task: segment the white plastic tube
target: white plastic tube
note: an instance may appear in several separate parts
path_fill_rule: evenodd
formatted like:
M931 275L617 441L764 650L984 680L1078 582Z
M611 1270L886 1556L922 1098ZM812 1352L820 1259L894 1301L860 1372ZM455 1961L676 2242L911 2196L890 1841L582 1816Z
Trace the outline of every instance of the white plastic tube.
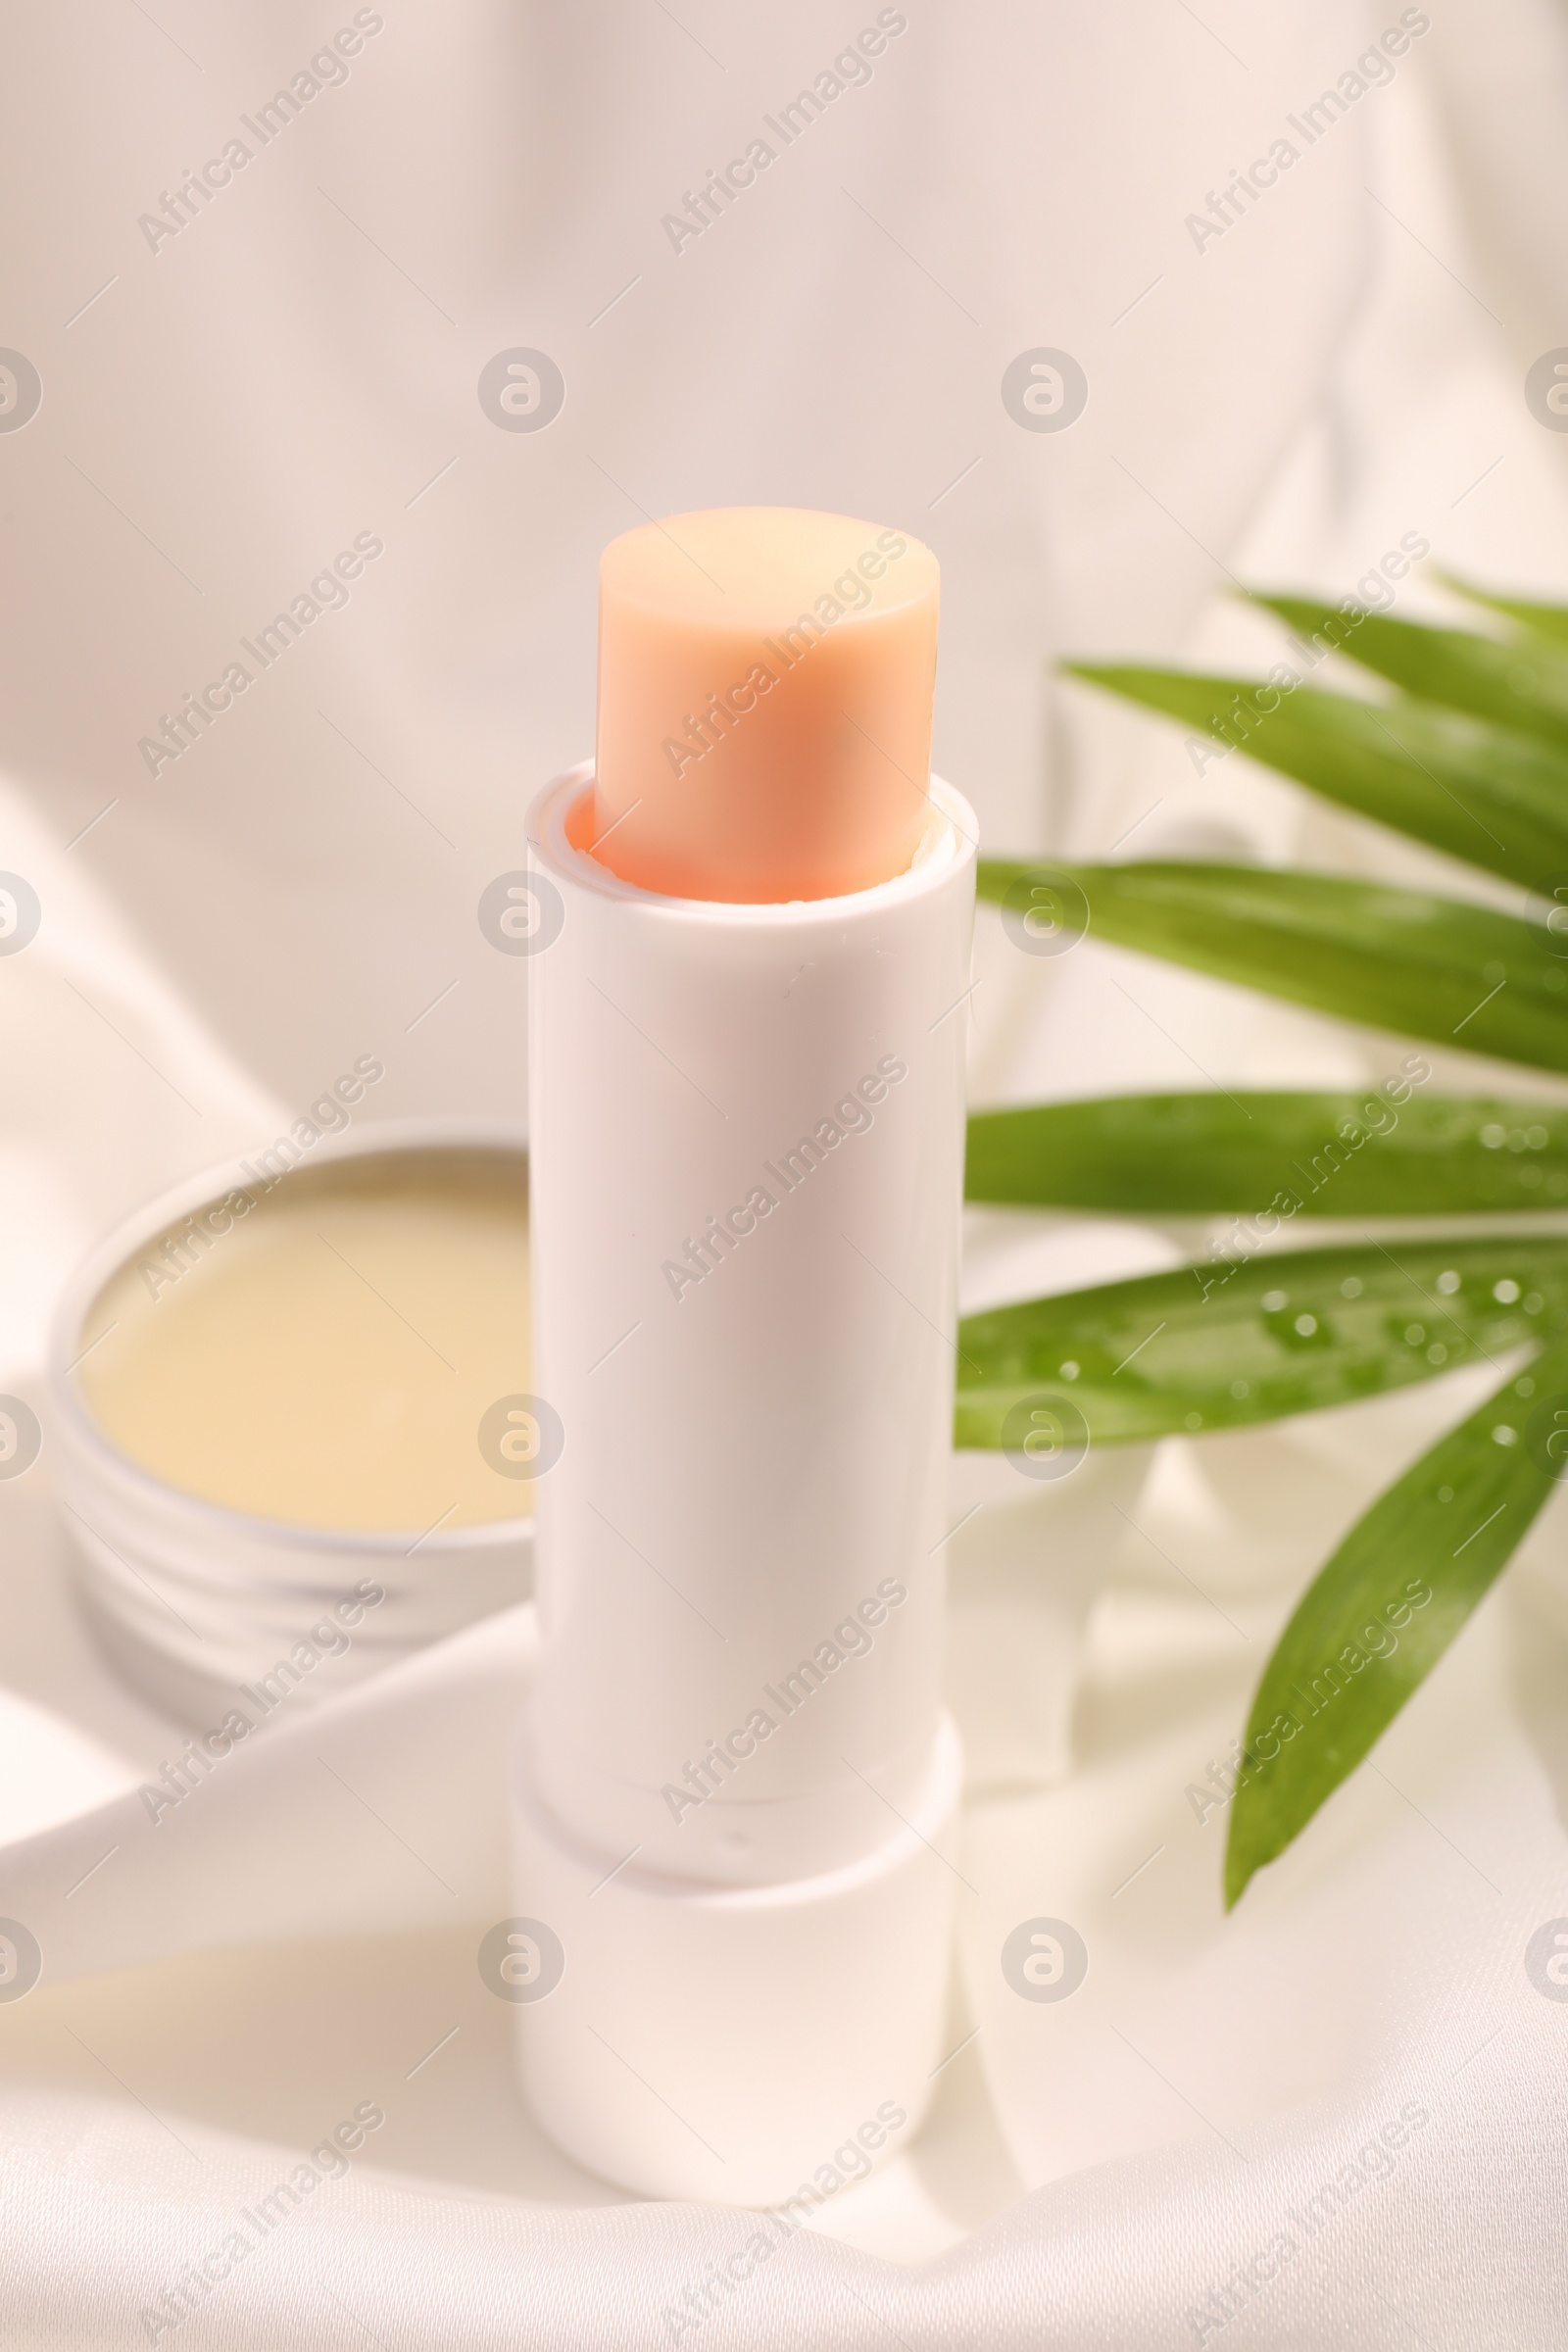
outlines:
M544 792L529 822L540 942L532 972L530 1119L536 1358L544 1471L536 1489L540 1660L517 1758L519 1901L563 1958L544 1998L519 2000L524 2082L545 2127L591 2168L647 2192L764 2203L783 2196L882 2106L906 2117L879 2156L911 2130L941 2049L959 1758L941 1711L942 1539L951 1427L975 823L960 797L934 780L925 838L906 874L849 898L764 906L675 900L636 889L573 845L592 804L586 766Z

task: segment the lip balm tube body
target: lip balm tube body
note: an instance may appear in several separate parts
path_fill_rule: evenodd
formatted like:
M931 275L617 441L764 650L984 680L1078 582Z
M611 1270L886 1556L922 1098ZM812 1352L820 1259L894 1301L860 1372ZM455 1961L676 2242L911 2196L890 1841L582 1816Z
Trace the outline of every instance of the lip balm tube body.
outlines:
M637 1844L644 1869L723 1884L758 1883L838 1866L882 1843L924 1785L940 1709L942 1580L938 1562L949 1450L972 854L938 801L923 858L896 881L843 900L737 906L640 894L569 848L570 785L540 808L538 857L566 906L562 933L534 970L532 1164L537 1380L564 1428L564 1456L536 1491L541 1656L533 1712L536 1786L559 1819L614 1858Z

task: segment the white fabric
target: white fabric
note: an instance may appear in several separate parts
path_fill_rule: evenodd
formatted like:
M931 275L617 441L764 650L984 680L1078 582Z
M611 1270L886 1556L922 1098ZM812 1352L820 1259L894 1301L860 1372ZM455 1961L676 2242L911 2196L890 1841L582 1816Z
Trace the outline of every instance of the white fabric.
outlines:
M527 790L589 746L595 552L641 511L774 497L896 516L938 547L947 585L938 761L977 803L989 848L1202 848L1463 881L1229 761L1198 780L1180 740L1045 679L1063 651L1266 662L1269 633L1216 595L1235 576L1346 590L1409 530L1453 567L1561 590L1562 449L1524 409L1519 378L1556 334L1565 28L1548 0L1459 1L1253 211L1200 254L1183 220L1395 19L1306 9L907 5L908 29L740 203L677 255L659 221L877 13L743 21L709 0L509 11L462 1L402 11L208 209L154 253L136 222L354 13L295 35L260 7L18 16L5 177L22 237L1 339L38 366L44 407L0 448L8 504L9 776L0 795L0 857L44 902L38 939L1 963L0 1388L36 1398L48 1307L76 1252L144 1193L276 1131L357 1051L387 1061L380 1111L521 1108L523 966L485 944L474 902L519 856ZM626 2344L1085 2347L1556 2344L1564 2290L1563 2007L1526 1976L1526 1940L1568 1907L1561 1524L1556 1516L1360 1774L1227 1920L1217 1898L1224 1810L1187 1795L1222 1766L1274 1631L1340 1530L1471 1393L1470 1375L1348 1414L1102 1465L1039 1500L1036 1547L972 1462L956 1473L954 1561L955 1692L974 1759L954 2044L927 2129L883 2174L842 2189L740 2285L704 2287L753 2232L746 2216L631 2205L555 2157L520 2111L477 1936L509 1912L500 1753L526 1664L527 1613L492 1622L243 1748L156 1828L135 1793L178 1737L121 1688L74 1617L44 1458L0 1499L0 1916L37 1922L52 1980L0 2011L0 2324L16 2352L148 2341L141 2317L357 2105L385 2113L351 2160L179 2321L181 2346ZM1090 943L1056 962L1019 958L986 916L976 1002L975 1099L1381 1076L1396 1050ZM363 529L386 540L353 593L175 763L149 777L136 743ZM1104 1237L1004 1214L971 1220L970 1300L1071 1278ZM495 430L473 392L483 363L512 345L549 349L568 381L562 416L537 437ZM1092 399L1067 434L1021 433L996 395L1005 363L1035 344L1075 351ZM1089 1945L1088 1980L1060 2006L1021 2001L1001 1974L1002 1939L1032 1917L1068 1919ZM1177 1228L1125 1238L1129 1266L1201 1244Z

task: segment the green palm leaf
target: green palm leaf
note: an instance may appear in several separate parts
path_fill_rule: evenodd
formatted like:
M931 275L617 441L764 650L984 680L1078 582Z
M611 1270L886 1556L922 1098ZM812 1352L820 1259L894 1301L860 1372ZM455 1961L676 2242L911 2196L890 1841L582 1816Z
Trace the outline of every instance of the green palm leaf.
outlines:
M1568 1462L1568 1345L1558 1342L1446 1436L1389 1489L1345 1539L1298 1605L1262 1676L1250 1717L1230 1827L1225 1869L1226 1907L1234 1905L1254 1872L1277 1856L1361 1760L1447 1647L1518 1545Z
M1568 1200L1568 1110L1537 1102L1413 1094L1425 1064L1413 1055L1383 1086L1360 1094L1205 1093L1115 1097L976 1112L969 1118L965 1193L969 1200L1167 1215L1260 1211L1283 1200L1285 1214L1337 1217L1432 1215L1537 1209Z
M1445 570L1439 573L1446 586L1471 602L1503 615L1560 645L1568 646L1568 607L1516 598L1498 596Z
M1423 702L1462 711L1560 747L1568 746L1568 652L1536 630L1526 638L1496 639L1367 613L1348 614L1340 608L1290 596L1266 595L1254 599L1298 633L1295 666L1317 646L1341 651L1363 667Z
M1030 1475L1065 1474L1088 1445L1244 1425L1392 1390L1533 1343L1544 1353L1398 1480L1346 1539L1302 1600L1266 1670L1252 1709L1225 1868L1229 1904L1357 1764L1457 1633L1536 1514L1568 1456L1568 1236L1426 1241L1259 1255L1292 1215L1423 1215L1549 1206L1568 1198L1568 1112L1484 1098L1414 1097L1427 1068L1413 1055L1367 1095L1159 1096L992 1111L972 1118L965 1191L971 1200L1168 1213L1238 1212L1207 1265L973 1315L959 1326L956 1443L1004 1447ZM1282 595L1255 599L1298 632L1264 684L1138 666L1078 665L1076 674L1269 766L1330 801L1555 903L1541 925L1466 902L1317 874L1202 864L1052 865L984 860L979 885L1026 951L1060 954L1085 932L1340 1018L1556 1072L1568 1072L1568 609L1448 582L1511 627L1486 636ZM1376 702L1325 694L1303 684L1338 650L1398 692Z
M1068 908L1067 932L1075 928L1344 1018L1552 1070L1568 1071L1568 960L1553 953L1555 935L1540 924L1460 901L1318 874L1191 862L1033 866L1014 861L981 860L978 889L1023 923L1032 890Z
M1391 1392L1568 1328L1568 1236L1409 1241L1259 1255L1254 1234L1200 1265L992 1309L958 1324L955 1444L960 1447L1017 1449L1031 1408L1045 1398L1085 1446L1248 1426Z
M1073 664L1071 674L1201 731L1226 751L1235 748L1327 799L1460 859L1534 890L1568 874L1568 750L1459 712L1406 701L1381 705L1306 688L1284 696L1275 688L1244 680L1137 667Z

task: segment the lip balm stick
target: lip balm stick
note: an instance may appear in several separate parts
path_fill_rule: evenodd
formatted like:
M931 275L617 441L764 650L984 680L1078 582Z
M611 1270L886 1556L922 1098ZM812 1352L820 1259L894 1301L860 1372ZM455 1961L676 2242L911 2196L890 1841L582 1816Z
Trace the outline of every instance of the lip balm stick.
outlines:
M532 964L530 1130L537 1390L560 1417L564 1447L536 1484L540 1661L517 1747L518 2016L523 2085L543 2127L589 2169L650 2195L761 2204L785 2200L850 2140L874 2163L908 2141L943 2051L960 1757L941 1702L942 1545L950 1440L975 830L966 803L928 773L938 565L918 542L851 517L744 509L681 516L629 533L603 558L599 760L549 786L530 812L530 855L549 943Z

